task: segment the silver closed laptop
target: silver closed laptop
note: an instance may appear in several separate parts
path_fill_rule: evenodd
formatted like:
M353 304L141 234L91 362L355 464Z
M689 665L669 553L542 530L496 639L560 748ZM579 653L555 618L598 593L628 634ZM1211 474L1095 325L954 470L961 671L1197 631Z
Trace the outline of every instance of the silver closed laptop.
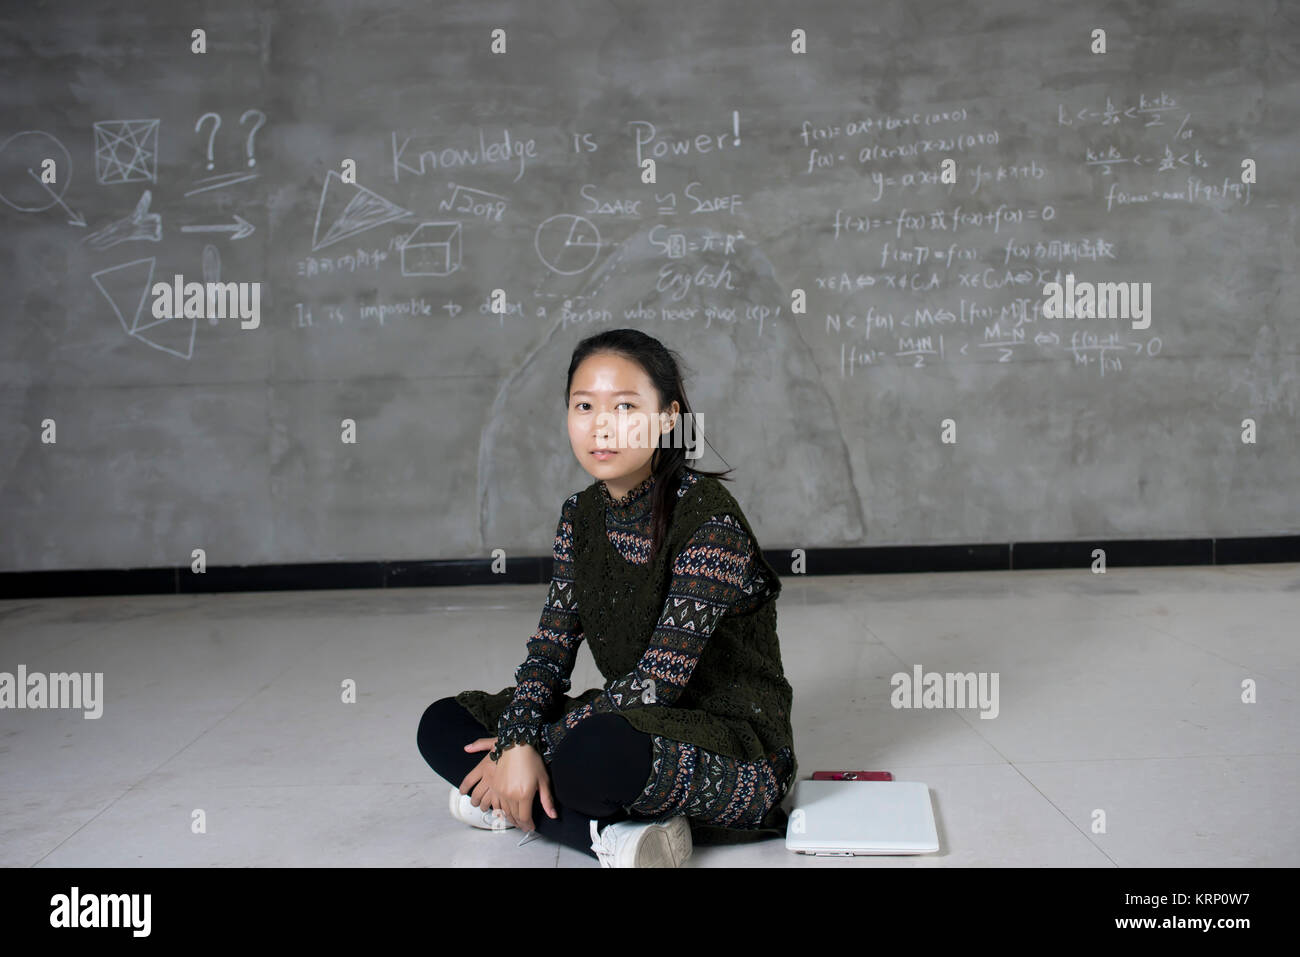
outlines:
M939 846L929 790L925 783L906 781L805 780L795 782L786 836L786 849L797 853L822 856L918 854L938 852Z

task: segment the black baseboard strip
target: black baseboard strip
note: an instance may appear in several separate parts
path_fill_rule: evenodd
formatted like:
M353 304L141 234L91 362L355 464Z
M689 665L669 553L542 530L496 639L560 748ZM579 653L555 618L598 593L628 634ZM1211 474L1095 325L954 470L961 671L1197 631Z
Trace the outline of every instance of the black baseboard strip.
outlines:
M553 560L548 556L510 559L503 570L494 571L491 559L336 563L215 567L196 575L187 568L161 568L0 572L0 600L115 595L168 594L545 583L549 581ZM1217 539L1140 540L806 549L801 557L803 575L845 575L1068 568L1092 568L1098 548L1104 552L1106 568L1148 566L1215 565L1300 562L1300 535ZM792 576L793 550L765 549L765 555L784 580Z

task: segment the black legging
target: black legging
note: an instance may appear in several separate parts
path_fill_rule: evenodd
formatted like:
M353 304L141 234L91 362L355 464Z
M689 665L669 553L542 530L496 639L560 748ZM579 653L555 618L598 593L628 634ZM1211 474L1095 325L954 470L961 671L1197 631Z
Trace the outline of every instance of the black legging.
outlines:
M540 793L534 796L532 819L538 834L597 858L591 848L590 819L598 819L598 827L631 817L624 808L635 801L647 784L651 772L652 736L638 731L621 715L601 712L589 715L563 737L548 766L557 818L552 819L542 806ZM464 746L479 738L496 737L452 697L437 700L424 711L417 733L418 748L429 765L445 780L458 787L489 751L466 752Z

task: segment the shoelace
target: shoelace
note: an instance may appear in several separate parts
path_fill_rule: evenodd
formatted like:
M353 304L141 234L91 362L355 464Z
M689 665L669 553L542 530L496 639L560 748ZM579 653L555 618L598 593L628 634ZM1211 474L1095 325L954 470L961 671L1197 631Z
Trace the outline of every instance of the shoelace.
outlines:
M598 857L602 868L609 868L613 866L613 852L604 842L595 819L590 819L590 830L593 840L591 847Z

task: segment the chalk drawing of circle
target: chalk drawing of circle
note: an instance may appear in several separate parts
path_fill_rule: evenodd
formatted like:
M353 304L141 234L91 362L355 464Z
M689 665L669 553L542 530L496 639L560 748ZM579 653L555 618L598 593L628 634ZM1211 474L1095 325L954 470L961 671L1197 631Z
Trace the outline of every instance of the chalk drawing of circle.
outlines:
M570 214L558 214L543 221L538 227L535 234L535 249L542 262L551 270L562 275L574 275L585 271L595 262L601 246L600 234L596 226L584 217Z
M71 166L70 155L60 141L51 135L40 131L25 131L13 135L0 146L0 199L14 209L25 212L40 212L56 204L62 197L70 182ZM31 175L42 175L42 165L47 158L55 161L56 183L41 183Z

